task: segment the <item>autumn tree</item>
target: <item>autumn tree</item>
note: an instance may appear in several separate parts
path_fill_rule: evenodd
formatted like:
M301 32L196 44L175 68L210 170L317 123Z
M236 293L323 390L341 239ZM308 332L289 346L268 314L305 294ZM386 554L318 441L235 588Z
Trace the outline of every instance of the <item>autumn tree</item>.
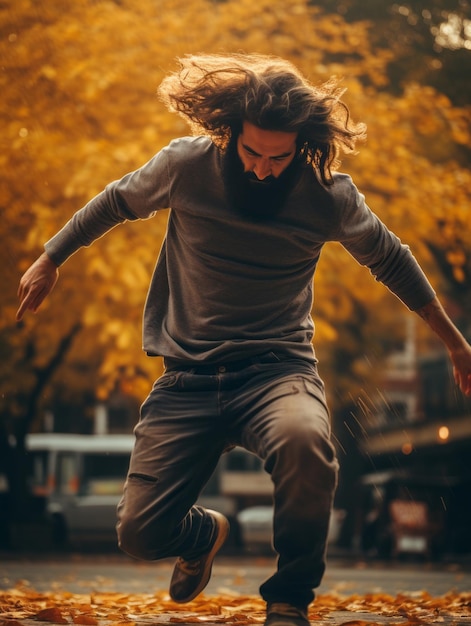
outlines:
M448 96L455 105L464 106L471 104L471 91L463 88L471 72L471 5L468 0L410 0L399 2L392 0L323 0L322 5L327 12L337 12L350 24L367 20L375 26L370 32L371 45L375 48L386 48L392 53L385 70L388 78L385 89L391 93L400 94L411 83L418 83L425 86L430 86Z
M3 409L11 418L31 420L40 413L22 400L36 384L40 371L49 372L49 381L37 398L46 406L59 386L81 391L89 385L84 364L88 363L97 392L106 397L118 378L136 383L155 377L160 367L138 355L140 318L147 282L165 229L165 217L112 234L66 265L56 292L37 318L28 317L20 328L13 325L17 279L48 239L79 206L111 180L140 165L172 137L189 131L179 119L171 116L156 103L155 90L164 72L174 66L174 56L197 50L220 51L224 32L224 48L270 52L273 45L280 55L291 57L319 80L329 76L323 59L338 49L345 52L363 41L361 73L370 73L372 83L381 82L381 61L366 47L366 28L344 28L341 18L323 17L319 10L299 1L289 5L260 2L256 9L248 2L164 2L157 13L153 2L128 3L78 2L66 10L58 0L40 8L27 0L20 0L3 9L2 18L7 33L2 50L5 134L3 156L4 187L2 203L5 217L4 228L3 264L8 270L3 326L4 349L16 357L5 364ZM58 376L48 364L71 332L73 337ZM353 76L359 72L356 53L348 72ZM142 395L144 386L137 385L136 395ZM316 46L310 25L315 23Z
M398 51L375 40L375 24L367 19L346 20L336 8L330 14L307 0L224 0L146 0L132 1L50 0L39 5L32 0L8 0L0 6L1 40L2 136L0 197L2 212L0 257L4 278L0 329L1 419L4 447L13 432L21 439L26 430L39 428L42 414L60 396L82 406L84 397L106 399L117 386L141 400L161 369L160 361L146 358L141 351L141 314L150 275L166 228L166 211L149 221L121 226L91 247L77 254L61 270L59 285L37 316L27 316L21 326L14 323L17 283L22 273L41 251L43 245L80 206L112 180L141 165L172 138L189 132L182 120L169 114L158 102L154 93L163 75L175 66L175 57L188 53L246 51L280 55L291 60L317 84L334 74L342 78L353 117L368 122L369 140L356 157L345 159L344 168L351 173L373 209L410 244L438 287L443 288L464 309L469 308L470 228L466 215L471 189L467 158L470 141L469 103L454 102L435 88L409 80L400 90L391 90L391 66ZM326 245L315 286L316 343L323 360L322 374L330 383L334 408L355 395L364 378L373 375L373 368L365 367L365 354L380 359L397 336L397 316L401 306L335 245Z

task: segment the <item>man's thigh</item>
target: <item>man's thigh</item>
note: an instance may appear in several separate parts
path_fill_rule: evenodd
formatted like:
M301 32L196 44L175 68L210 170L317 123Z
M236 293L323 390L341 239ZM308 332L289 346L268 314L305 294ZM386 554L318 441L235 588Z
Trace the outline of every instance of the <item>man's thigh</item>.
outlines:
M183 501L183 509L192 504L211 475L224 448L220 424L214 409L216 406L214 390L210 389L200 392L182 387L182 378L188 374L177 374L166 373L158 380L141 409L141 418L135 429L136 439L130 463L128 483L128 491L133 490L133 498L140 497L147 498L145 484L149 486L155 499L164 499L170 503L173 499Z
M241 444L264 459L271 449L299 441L300 443L314 439L326 442L327 447L330 447L331 428L330 417L325 396L323 382L318 376L316 365L302 361L289 360L274 368L259 379L254 378L253 383L239 399L241 406L235 411L239 416L238 421Z

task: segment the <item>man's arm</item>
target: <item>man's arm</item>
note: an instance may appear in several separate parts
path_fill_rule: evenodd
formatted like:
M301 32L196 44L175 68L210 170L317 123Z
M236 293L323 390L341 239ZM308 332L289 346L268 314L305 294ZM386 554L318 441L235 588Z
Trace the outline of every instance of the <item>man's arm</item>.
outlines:
M29 310L35 313L41 304L53 289L58 279L59 272L57 267L45 251L30 267L21 278L18 290L18 296L20 300L20 305L16 317L17 321L21 320L25 312Z
M471 396L471 347L462 334L451 320L445 311L438 298L434 298L431 302L415 311L429 326L444 343L449 353L453 366L454 377L457 384L465 395Z

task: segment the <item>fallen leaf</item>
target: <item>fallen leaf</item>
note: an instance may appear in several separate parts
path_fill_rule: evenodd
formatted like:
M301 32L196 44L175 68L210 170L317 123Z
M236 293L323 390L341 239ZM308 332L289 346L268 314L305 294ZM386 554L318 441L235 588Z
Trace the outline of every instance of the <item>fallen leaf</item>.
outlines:
M99 623L98 622L97 618L93 616L84 614L80 614L73 617L73 622L74 624L78 624L86 626L95 626Z
M369 621L367 622L363 620L356 620L352 621L342 622L340 626L379 626L381 625L377 622L371 622Z
M68 619L64 618L61 611L56 607L52 608L47 608L37 613L33 616L35 620L42 621L51 622L57 624L68 624Z
M232 591L225 591L213 596L201 595L183 607L171 600L167 591L161 591L151 594L127 594L119 592L94 592L90 594L76 594L55 589L48 592L39 592L21 582L13 589L0 591L0 626L24 626L20 620L27 619L58 624L75 624L79 626L135 626L158 618L159 623L204 624L229 624L235 626L261 626L265 620L265 604L260 596L237 595ZM319 595L309 611L309 617L312 622L332 619L331 613L342 611L363 614L359 618L343 622L342 626L377 626L379 616L381 624L385 624L384 618L402 618L407 620L395 626L416 626L420 624L435 624L439 622L456 623L471 620L471 592L451 592L442 596L435 597L424 591L417 593L392 595L377 593L344 595L334 592ZM364 615L371 616L371 621L364 621Z

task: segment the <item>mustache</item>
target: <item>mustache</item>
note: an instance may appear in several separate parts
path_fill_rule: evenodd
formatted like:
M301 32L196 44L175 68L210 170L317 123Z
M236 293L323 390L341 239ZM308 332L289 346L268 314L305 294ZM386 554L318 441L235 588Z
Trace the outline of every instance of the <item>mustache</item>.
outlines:
M270 175L263 179L259 179L254 172L248 171L250 172L244 172L244 177L250 184L264 186L268 186L274 183L278 179L272 175Z

